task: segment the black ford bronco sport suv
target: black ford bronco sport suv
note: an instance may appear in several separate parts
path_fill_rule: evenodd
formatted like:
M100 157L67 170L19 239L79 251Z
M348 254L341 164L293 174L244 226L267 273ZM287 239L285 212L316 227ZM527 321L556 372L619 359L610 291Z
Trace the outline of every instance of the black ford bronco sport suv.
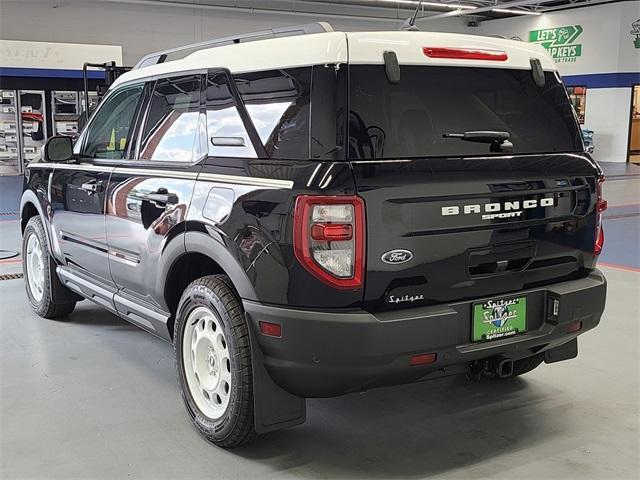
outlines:
M200 433L219 446L232 447L263 433L305 422L305 398L330 396L457 374L508 378L577 355L577 336L597 326L605 306L606 280L595 267L602 245L602 173L585 150L574 111L553 63L541 47L494 38L422 32L338 33L323 23L207 42L183 59L164 61L174 51L149 55L116 81L74 144L67 137L52 137L43 149L42 161L28 165L21 205L25 282L29 302L37 314L48 319L69 315L79 300L88 299L152 333L174 343L178 377L186 409Z

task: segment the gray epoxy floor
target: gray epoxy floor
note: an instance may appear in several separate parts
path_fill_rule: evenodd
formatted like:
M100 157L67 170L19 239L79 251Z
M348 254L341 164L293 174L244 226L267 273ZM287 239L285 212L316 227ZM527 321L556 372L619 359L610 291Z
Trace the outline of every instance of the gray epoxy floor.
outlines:
M638 478L638 294L639 274L606 268L611 287L607 311L599 329L581 337L579 359L542 367L519 380L470 383L460 378L380 390L333 399L308 401L309 418L306 425L269 435L257 444L226 452L206 443L191 427L180 400L173 368L172 346L83 301L68 321L48 321L35 317L27 308L21 281L4 281L0 287L2 334L0 338L1 390L0 477L5 478L414 478Z
M67 321L47 321L34 316L27 305L21 280L0 281L0 478L203 478L226 479L273 478L391 478L636 479L639 471L639 366L640 272L604 266L610 284L607 308L600 328L581 337L578 359L540 368L522 378L504 382L484 381L477 383L456 379L378 390L362 394L308 402L308 422L303 426L269 435L257 443L228 452L206 443L192 428L182 406L174 374L172 346L83 301ZM612 182L607 186L610 203L638 202L636 181ZM0 224L0 239L6 247L18 245L15 223Z

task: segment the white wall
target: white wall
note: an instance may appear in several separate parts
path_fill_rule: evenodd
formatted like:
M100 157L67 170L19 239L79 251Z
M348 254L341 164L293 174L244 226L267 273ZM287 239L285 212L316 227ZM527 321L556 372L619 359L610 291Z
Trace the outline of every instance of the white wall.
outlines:
M25 41L10 40L0 39L0 66L18 68L35 68L81 70L84 63L82 59L91 58L92 63L103 63L114 60L118 65L122 64L122 47L109 45L81 44Z
M479 34L499 34L510 38L516 36L528 42L529 31L572 25L581 25L584 30L575 42L582 44L582 55L574 62L557 64L561 75L638 71L640 67L640 50L633 47L633 38L631 34L631 23L640 17L640 1L633 0L612 4L607 4L549 13L538 16L528 16L483 22L475 31Z
M122 45L125 64L132 65L144 54L168 48L233 34L289 25L295 25L317 21L328 21L337 30L397 30L403 20L368 20L328 18L321 14L305 16L225 11L182 7L135 5L131 4L102 2L98 0L0 0L0 35L3 39L58 42ZM435 31L466 31L465 21L457 18L429 23L428 28ZM395 10L390 9L389 15L395 15Z
M571 76L609 73L632 72L640 72L640 50L633 47L632 23L640 18L640 1L634 0L544 14L540 16L515 18L485 22L474 31L478 34L499 34L510 38L516 36L527 42L530 31L572 25L581 25L584 30L576 40L582 47L582 55L573 62L558 63L559 72L571 83ZM625 162L627 158L630 106L632 91L631 87L619 88L597 88L589 87L587 91L585 121L585 127L594 130L595 159L602 162Z

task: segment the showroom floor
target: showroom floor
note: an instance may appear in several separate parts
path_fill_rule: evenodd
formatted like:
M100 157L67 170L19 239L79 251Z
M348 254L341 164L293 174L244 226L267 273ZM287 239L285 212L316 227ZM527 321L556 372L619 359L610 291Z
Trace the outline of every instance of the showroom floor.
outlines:
M22 280L0 280L0 478L301 478L558 478L637 479L640 449L638 428L639 394L640 238L640 177L622 177L607 182L605 193L610 205L605 222L607 237L601 267L610 281L606 313L599 328L580 338L580 354L577 360L544 366L522 378L503 382L450 379L308 402L308 422L302 426L270 435L254 444L231 451L219 450L199 437L184 412L174 374L172 346L87 302L82 302L67 321L47 321L34 316L26 304ZM1 198L10 188L0 183L0 203L8 214L0 218L0 250L19 249L18 222ZM0 259L0 274L21 272L19 261Z

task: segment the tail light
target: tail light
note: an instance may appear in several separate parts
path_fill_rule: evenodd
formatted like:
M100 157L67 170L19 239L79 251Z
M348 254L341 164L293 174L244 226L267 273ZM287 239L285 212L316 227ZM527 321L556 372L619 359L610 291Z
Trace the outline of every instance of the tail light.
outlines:
M294 216L294 249L296 257L303 267L323 282L338 289L356 289L362 287L364 274L365 225L364 214L364 203L361 198L354 196L299 196L296 201Z
M604 243L604 232L602 224L602 214L607 208L607 201L603 199L603 184L605 180L604 175L597 178L596 187L596 238L594 246L594 254L599 255L602 251Z

